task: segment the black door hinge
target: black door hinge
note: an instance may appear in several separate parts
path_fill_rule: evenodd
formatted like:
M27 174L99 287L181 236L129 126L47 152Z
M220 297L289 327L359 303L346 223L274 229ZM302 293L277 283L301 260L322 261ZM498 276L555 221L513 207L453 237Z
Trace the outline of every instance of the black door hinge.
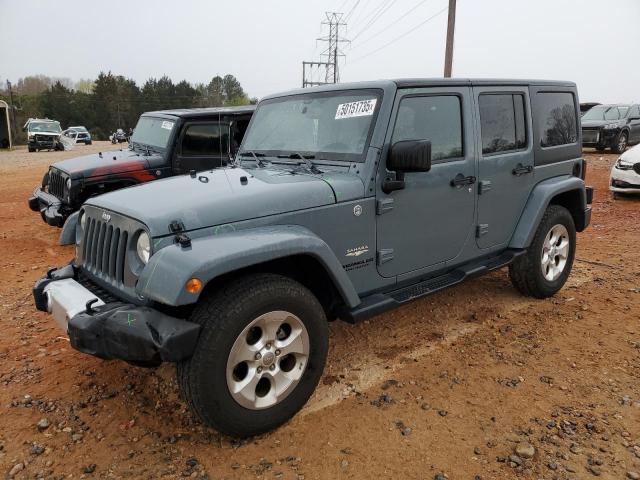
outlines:
M489 224L481 224L477 225L476 233L476 237L480 237L488 233L489 231Z

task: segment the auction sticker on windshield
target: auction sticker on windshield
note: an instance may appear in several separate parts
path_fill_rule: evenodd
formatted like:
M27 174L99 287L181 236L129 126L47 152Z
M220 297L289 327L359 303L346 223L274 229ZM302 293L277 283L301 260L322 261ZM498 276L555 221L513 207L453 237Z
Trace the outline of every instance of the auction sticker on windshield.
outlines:
M161 128L165 129L170 130L173 128L174 122L168 121L163 121L161 125Z
M378 99L373 99L350 102L338 105L335 117L335 119L341 119L373 115L377 100Z

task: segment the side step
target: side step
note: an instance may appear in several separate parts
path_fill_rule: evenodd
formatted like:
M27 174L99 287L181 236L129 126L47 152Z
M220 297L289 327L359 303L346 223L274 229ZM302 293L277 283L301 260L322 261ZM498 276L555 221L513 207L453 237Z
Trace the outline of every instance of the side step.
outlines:
M339 317L350 323L355 323L397 307L412 300L423 297L459 283L468 278L475 277L510 264L515 258L525 253L525 250L507 250L498 256L485 259L479 262L472 262L442 275L430 278L414 284L384 293L376 293L362 299L361 303L353 309L346 311Z

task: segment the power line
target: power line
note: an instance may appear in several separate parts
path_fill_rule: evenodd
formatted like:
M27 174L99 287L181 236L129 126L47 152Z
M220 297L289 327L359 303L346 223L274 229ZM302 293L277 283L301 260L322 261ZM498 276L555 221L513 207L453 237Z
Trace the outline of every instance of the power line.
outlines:
M341 13L343 9L348 2L350 0L344 0L340 5L340 7L336 9L336 12L340 12Z
M448 10L448 6L440 10L417 25L409 30L378 48L362 56L358 57L350 63L355 63L376 53L408 35L443 13Z
M394 4L398 0L389 0L386 5L383 5L382 9L379 10L371 19L359 33L354 36L352 40L354 41L363 33L367 30Z
M383 8L387 0L383 0L378 4L369 12L364 14L364 17L363 15L359 15L357 19L353 19L355 20L351 23L355 26L359 26L359 23L367 22L370 18L376 14L382 8ZM362 10L363 13L366 12L366 8ZM361 20L361 22L358 21Z
M431 0L421 0L420 2L409 10L375 34L369 37L358 44L354 48L356 49L367 43L374 38L388 30L391 27L395 25L400 21L413 12L421 6Z
M348 12L345 17L345 22L347 22L352 14L359 4L361 0L356 0L356 1L353 6Z

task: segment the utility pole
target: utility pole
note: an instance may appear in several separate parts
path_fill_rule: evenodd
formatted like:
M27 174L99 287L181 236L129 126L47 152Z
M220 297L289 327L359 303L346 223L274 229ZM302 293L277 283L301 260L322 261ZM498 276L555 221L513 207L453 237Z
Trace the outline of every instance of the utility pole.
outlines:
M317 40L328 44L326 49L320 54L322 60L318 61L302 61L303 69L302 88L313 86L336 83L340 82L338 59L345 56L339 48L340 44L348 42L341 34L341 28L343 29L347 26L343 19L343 14L336 12L326 12L326 19L321 24L328 27L328 34L317 39ZM324 68L324 81L314 81L308 78L313 72L315 67L319 73Z
M11 146L13 140L16 136L15 131L16 126L15 125L15 107L13 99L12 86L9 80L6 81L7 84L7 88L9 92L9 96L11 105L11 124L10 133L12 138L10 140L10 144Z
M446 45L445 57L444 76L446 78L450 78L452 71L453 52L454 46L455 18L456 14L456 0L449 0Z

